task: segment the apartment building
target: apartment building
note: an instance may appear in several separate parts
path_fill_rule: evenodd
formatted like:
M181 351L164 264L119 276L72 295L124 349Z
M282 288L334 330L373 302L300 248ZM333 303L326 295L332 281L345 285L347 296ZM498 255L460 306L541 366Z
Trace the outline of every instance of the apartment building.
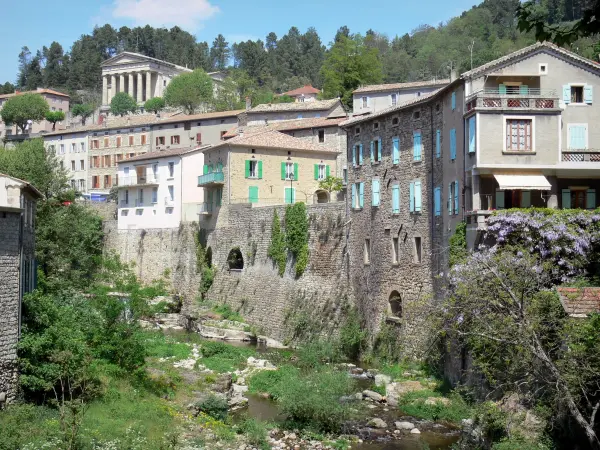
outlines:
M61 130L54 132L48 133L43 136L45 147L54 153L59 161L62 168L66 169L71 187L83 193L87 193L88 189L88 169L89 165L88 150L88 131L81 131Z
M421 81L413 82L370 85L362 86L353 92L353 114L365 114L374 113L388 108L393 107L414 99L431 93L450 83L450 79L441 79L439 80ZM455 76L450 78L456 78Z
M315 118L329 118L344 117L347 115L339 99L333 99L329 100L318 100L307 102L281 103L265 104L258 105L245 111L248 126L263 125L267 125L282 121Z

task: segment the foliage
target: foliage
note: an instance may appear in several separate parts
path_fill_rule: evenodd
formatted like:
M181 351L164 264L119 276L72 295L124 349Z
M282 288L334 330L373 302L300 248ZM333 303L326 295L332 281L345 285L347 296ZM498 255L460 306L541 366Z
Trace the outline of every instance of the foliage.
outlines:
M204 299L214 281L214 278L216 274L216 268L212 267L204 266L202 269L202 275L200 284L199 288L199 292Z
M323 180L319 181L319 189L325 190L331 194L333 192L339 192L343 190L343 180L340 178L332 176L328 176Z
M0 429L2 429L2 439L0 439L0 450L12 450L22 448L27 444L36 446L34 448L45 448L41 445L54 442L60 445L60 435L56 411L47 407L41 407L30 404L18 404L10 407L0 413Z
M243 317L237 312L232 310L230 306L226 304L217 305L212 308L212 310L221 316L223 320L228 320L242 322L244 321Z
M367 346L367 332L363 327L361 323L359 314L356 308L351 308L346 314L345 320L340 328L339 335L339 342L340 350L349 360L356 361Z
M187 359L191 354L191 347L184 343L179 342L178 340L171 336L166 335L161 332L145 332L143 336L146 347L146 352L149 357L160 358L170 358L177 360Z
M128 113L132 113L136 112L138 107L136 101L133 97L128 94L124 92L119 92L114 95L111 101L110 106L110 112L114 115L118 115L123 116Z
M81 124L84 125L88 117L89 117L94 113L95 109L95 105L88 103L82 104L75 104L72 108L71 113L72 111L73 116L77 116L81 117Z
M208 368L220 373L231 372L243 368L249 356L255 356L255 350L244 347L234 347L218 341L206 341L202 343L201 352L203 357L201 362Z
M61 121L65 119L65 115L64 112L60 111L47 111L45 115L45 119L53 125L52 130L54 132L55 128L56 123Z
M228 409L229 409L226 399L220 396L212 394L207 396L207 397L196 403L195 407L199 410L209 415L215 419L223 421L227 418Z
M47 102L40 94L28 93L23 93L9 98L4 104L0 112L0 116L6 124L14 124L20 128L23 134L30 119L34 122L38 122L44 119L49 111L49 107Z
M393 324L383 321L377 334L374 339L372 351L371 352L373 357L378 361L382 363L392 363L398 361L400 358L402 350L402 346L397 327Z
M306 210L306 205L303 203L296 203L286 207L285 218L285 229L286 233L287 247L294 257L296 262L296 276L299 277L303 274L307 266L309 254L308 243L308 218Z
M467 248L466 235L466 222L461 222L456 225L455 233L450 237L449 242L449 268L457 264L464 262L468 254Z
M155 97L147 100L144 104L144 110L153 112L156 114L165 107L165 102L163 98L159 97Z
M196 248L196 272L202 274L199 290L202 299L205 299L206 295L213 283L216 272L216 268L212 266L212 255L210 251L205 248L205 243L202 234L202 230L201 230L193 236L194 237Z
M458 394L451 394L449 398L444 398L434 391L428 390L422 390L405 393L399 400L399 406L406 415L431 420L443 420L452 422L456 424L460 424L462 420L471 417L473 411ZM437 402L433 399L439 399Z
M166 104L171 107L179 107L183 108L186 114L192 114L203 104L211 104L213 99L213 83L211 78L201 69L197 69L190 73L184 73L174 77L167 87L164 93L164 99Z
M266 424L254 418L246 418L238 427L239 432L245 434L249 443L253 446L267 450L271 448L268 442L268 432Z
M282 276L285 272L286 264L287 260L286 241L285 233L281 229L280 220L276 209L273 216L271 242L268 249L267 254L274 262L277 266L279 275Z
M245 102L240 97L240 93L237 84L231 77L227 77L221 83L214 99L214 105L215 111L228 111L242 109L245 107Z

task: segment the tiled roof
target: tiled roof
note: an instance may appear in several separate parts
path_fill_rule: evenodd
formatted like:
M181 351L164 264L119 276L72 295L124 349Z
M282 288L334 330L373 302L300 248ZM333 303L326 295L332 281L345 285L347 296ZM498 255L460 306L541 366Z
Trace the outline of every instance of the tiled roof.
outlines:
M298 96L304 94L316 94L321 93L319 89L315 88L311 85L305 85L305 86L292 90L283 93L282 95L294 96Z
M275 130L264 130L261 132L249 132L226 141L211 148L208 148L209 151L229 145L235 146L254 147L269 148L286 150L307 151L325 153L338 153L323 147L318 146L302 139L293 137Z
M435 80L423 81L400 83L383 84L373 85L369 85L363 86L353 91L353 94L359 93L376 92L392 91L412 88L425 87L437 87L445 85L450 83L450 79L442 79L440 80Z
M275 112L300 111L311 111L328 110L340 103L340 99L331 99L329 100L319 100L308 102L279 103L265 104L260 104L246 112L250 114L254 113Z
M580 288L558 287L558 292L561 302L566 313L573 317L584 317L591 313L595 313L600 312L600 288L591 287L587 288Z
M597 70L600 70L600 64L586 58L580 56L572 52L548 42L539 42L521 49L473 69L462 74L462 78L471 78L486 72L493 68L510 62L514 60L518 60L529 54L543 49L547 49L558 53L567 58L584 64Z
M182 148L163 150L159 151L149 152L130 158L119 161L116 163L123 163L132 162L162 158L175 156L179 156L199 150L202 150L206 148L210 147L210 145L203 146L190 148Z
M20 91L8 94L4 94L0 95L0 99L3 98L7 98L12 97L16 95L28 93L36 94L48 94L66 97L66 98L70 98L69 94L61 93L61 92L49 89L41 88L36 89L38 90L30 91Z
M218 118L237 117L241 113L245 112L244 108L239 110L235 110L219 112L204 113L192 115L176 114L172 115L168 118L160 121L160 123L172 123L185 121L206 120Z
M277 122L267 125L245 126L234 127L228 131L223 137L228 138L234 137L238 135L240 131L247 133L251 133L261 131L275 130L280 131L287 131L317 128L337 127L342 122L346 120L346 116L339 118L311 118Z

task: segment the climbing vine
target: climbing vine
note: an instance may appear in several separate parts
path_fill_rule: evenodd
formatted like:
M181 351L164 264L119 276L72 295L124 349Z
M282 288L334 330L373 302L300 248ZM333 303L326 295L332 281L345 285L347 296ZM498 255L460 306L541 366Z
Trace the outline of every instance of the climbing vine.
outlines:
M279 276L283 276L285 270L287 257L286 250L286 242L285 233L281 229L280 220L276 209L273 216L272 231L272 238L271 243L268 249L268 256L277 264Z
M459 264L465 261L468 255L467 249L466 234L466 222L461 222L457 224L454 234L449 238L449 266L451 267L457 264Z
M308 244L308 218L305 203L297 203L286 207L285 222L287 246L289 250L296 259L296 277L302 276L307 266L309 253Z

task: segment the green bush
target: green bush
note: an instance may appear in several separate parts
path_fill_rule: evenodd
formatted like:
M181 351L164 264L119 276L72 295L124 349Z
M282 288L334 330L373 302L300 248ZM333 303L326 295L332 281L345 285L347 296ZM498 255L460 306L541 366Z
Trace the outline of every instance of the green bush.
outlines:
M0 450L11 450L23 448L27 444L38 445L34 448L43 448L42 445L55 441L59 442L60 436L56 410L45 407L26 404L9 406L6 410L0 412L0 430L2 430L0 438Z
M433 404L426 404L426 400L431 397L436 398L440 398L439 394L430 390L424 390L422 391L416 391L407 393L402 396L399 402L399 407L405 414L416 417L431 420L446 420L455 423L460 423L462 419L472 417L473 411L458 394L452 393L449 398L450 403L446 405L440 401Z
M267 450L271 448L267 441L268 433L268 429L266 424L254 418L247 418L238 425L238 431L246 436L248 443L261 449Z
M244 318L237 312L232 310L230 306L226 304L217 305L212 308L213 311L220 315L222 319L240 322L244 322Z
M249 392L254 393L268 393L276 400L278 396L280 387L284 385L286 380L293 378L301 377L299 369L290 365L282 365L277 370L265 371L261 371L257 372L248 380Z
M221 373L234 371L244 367L248 357L256 354L256 350L245 347L237 347L216 341L204 341L201 346L201 352L203 357L199 362L208 368Z
M327 363L333 363L342 361L344 357L340 350L339 343L335 340L318 339L306 342L297 350L297 365L304 369L315 369Z
M296 276L300 278L307 266L309 254L308 245L308 218L305 203L296 203L286 207L285 218L285 229L286 233L287 247L296 260Z
M277 266L279 275L283 276L286 267L287 257L287 253L285 233L281 229L280 219L276 210L274 212L272 227L272 233L271 242L268 249L268 255Z
M356 361L366 347L367 341L367 332L363 329L358 312L355 308L348 311L346 318L340 329L339 336L339 345L342 354L352 361Z
M228 409L228 405L226 399L216 395L212 394L198 402L195 405L198 410L205 413L209 415L215 419L223 421L227 418Z

